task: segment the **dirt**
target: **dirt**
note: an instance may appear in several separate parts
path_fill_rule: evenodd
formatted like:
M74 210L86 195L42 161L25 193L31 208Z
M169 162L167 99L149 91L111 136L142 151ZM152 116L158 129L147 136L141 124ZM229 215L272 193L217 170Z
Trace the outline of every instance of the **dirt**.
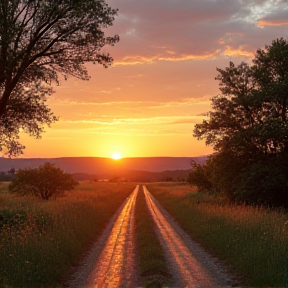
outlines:
M74 288L118 288L135 287L139 286L139 283L136 269L137 265L135 261L136 255L134 241L134 216L135 204L138 191L138 185L133 192L120 208L111 220L101 236L95 244L85 260L76 273L71 278L67 287Z
M139 187L137 186L133 192L126 200L113 217L102 234L93 247L83 263L79 268L72 276L67 285L70 288L130 288L140 287L141 279L137 272L137 258L134 237L134 212L136 199ZM189 238L189 237L173 219L160 205L144 186L144 192L149 210L155 222L156 233L160 240L163 247L168 265L174 281L171 287L188 288L220 288L237 287L236 283L223 268L218 261L205 252L200 246Z
M213 288L222 287L235 287L236 284L216 259L214 259L207 253L196 243L190 239L190 238L184 231L162 207L144 186L144 191L148 207L156 225L156 231L166 255L165 255L169 266L175 280L173 287Z

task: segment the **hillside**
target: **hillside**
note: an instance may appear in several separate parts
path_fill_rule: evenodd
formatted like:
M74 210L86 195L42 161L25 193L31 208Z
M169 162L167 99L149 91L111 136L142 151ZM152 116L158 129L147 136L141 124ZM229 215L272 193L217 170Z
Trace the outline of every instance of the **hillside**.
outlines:
M109 173L99 174L75 173L72 174L75 180L82 181L117 181L142 182L157 182L166 181L164 182L171 181L186 181L187 178L191 170L170 170L168 171L157 172L141 171L119 171L118 173L114 174Z
M0 171L6 172L12 168L17 169L15 170L26 168L34 168L38 167L46 162L54 163L56 166L68 173L73 173L102 174L107 174L111 175L131 171L135 171L158 172L176 170L188 170L191 168L190 164L192 159L201 164L205 162L207 158L207 155L202 157L148 157L126 158L115 160L109 158L91 157L75 157L53 158L20 158L16 159L0 158Z

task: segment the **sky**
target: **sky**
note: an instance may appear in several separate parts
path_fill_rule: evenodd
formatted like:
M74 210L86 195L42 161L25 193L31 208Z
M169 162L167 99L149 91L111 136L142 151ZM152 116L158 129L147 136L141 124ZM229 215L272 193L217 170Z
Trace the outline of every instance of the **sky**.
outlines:
M226 68L231 61L239 65L242 61L250 63L254 57L256 50L270 44L275 38L288 37L288 0L283 0L107 0L108 6L120 9L113 25L105 32L107 36L118 34L121 40L113 47L105 46L102 52L109 52L114 58L113 65L106 69L99 65L87 65L91 79L85 82L71 77L66 81L61 82L48 102L55 115L59 117L59 121L46 128L40 141L21 134L21 139L26 148L22 157L70 157L83 156L110 157L117 152L123 157L148 157L152 156L195 157L213 153L212 147L207 147L204 141L200 141L193 137L194 125L203 121L207 112L211 110L211 98L219 93L216 68Z

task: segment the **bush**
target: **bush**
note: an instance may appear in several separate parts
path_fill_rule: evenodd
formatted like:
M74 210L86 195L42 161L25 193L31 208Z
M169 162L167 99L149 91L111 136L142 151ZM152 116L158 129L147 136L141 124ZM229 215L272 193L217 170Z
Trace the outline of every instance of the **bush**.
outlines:
M34 169L22 169L18 171L9 187L9 191L22 195L33 195L37 197L41 198L45 200L49 200L52 196L56 197L62 194L66 191L72 190L79 183L73 179L72 175L64 173L60 168L56 168L52 163L46 163L38 168Z
M206 165L201 166L203 165L198 164L193 160L192 159L191 165L193 170L189 173L187 180L188 184L189 182L190 184L198 187L199 191L205 192L209 192L211 191L213 187L211 182L209 178L209 167Z
M266 161L261 161L251 165L241 172L237 180L238 186L234 193L235 200L249 204L253 204L273 206L281 206L288 207L287 184L287 178L283 170L283 166L278 165L276 164L281 164L276 161L275 163Z

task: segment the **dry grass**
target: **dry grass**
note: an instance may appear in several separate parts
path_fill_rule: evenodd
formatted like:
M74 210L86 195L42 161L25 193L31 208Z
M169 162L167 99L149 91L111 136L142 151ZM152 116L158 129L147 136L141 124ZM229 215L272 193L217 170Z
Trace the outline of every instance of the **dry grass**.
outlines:
M8 189L10 182L0 182L0 195L3 196L7 193L8 193Z
M192 237L203 245L208 250L223 261L232 271L240 276L243 283L255 287L288 287L287 279L288 265L288 214L284 211L269 210L262 207L240 206L230 205L221 199L211 196L199 193L187 185L185 189L183 186L156 185L152 184L147 187L160 202L176 219L180 224ZM186 188L186 194L183 192Z
M134 190L135 185L127 183L96 183L82 182L75 191L70 191L67 195L56 200L44 201L33 198L12 196L6 193L0 194L0 287L55 287L67 276L71 266L76 265L85 251L101 232L105 225L128 195Z

